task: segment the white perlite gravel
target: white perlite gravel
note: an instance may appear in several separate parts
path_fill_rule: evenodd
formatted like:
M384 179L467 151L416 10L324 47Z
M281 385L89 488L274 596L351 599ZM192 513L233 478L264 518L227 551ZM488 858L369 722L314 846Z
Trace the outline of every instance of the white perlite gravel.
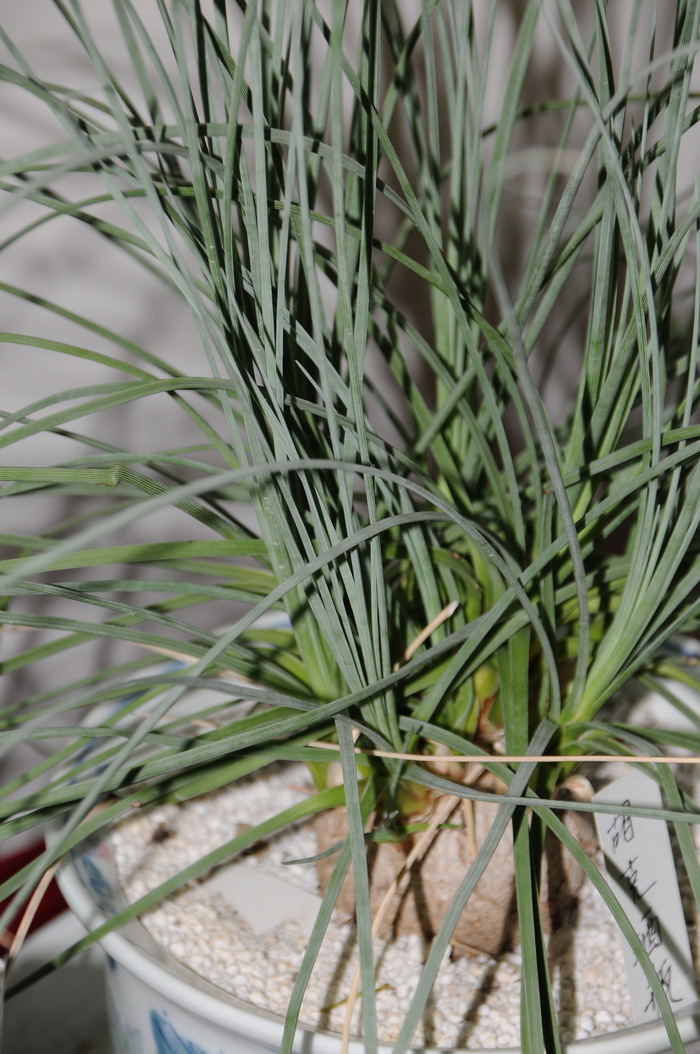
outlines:
M223 898L196 886L187 888L146 915L142 920L155 939L193 970L240 999L284 1014L305 945L305 937L293 923L260 937ZM272 800L276 812L304 798L312 789L304 766L273 773L267 780L251 779L184 806L169 806L124 821L111 837L115 863L127 898L132 901L192 862L270 815ZM575 932L560 932L549 944L550 964L563 1039L567 1042L604 1033L633 1023L616 927L594 889L588 885L581 896ZM518 1045L521 959L517 950L495 959L478 955L443 962L421 1033L414 1040L438 1047L493 1048ZM345 1013L344 1001L355 967L353 927L339 919L328 931L303 1005L302 1022L307 1025L341 1031ZM423 962L423 945L419 936L377 943L377 1011L381 1042L393 1042L417 983ZM312 856L316 851L314 833L306 826L287 833L246 858L249 863L314 893L318 891L314 864L282 866L282 862Z

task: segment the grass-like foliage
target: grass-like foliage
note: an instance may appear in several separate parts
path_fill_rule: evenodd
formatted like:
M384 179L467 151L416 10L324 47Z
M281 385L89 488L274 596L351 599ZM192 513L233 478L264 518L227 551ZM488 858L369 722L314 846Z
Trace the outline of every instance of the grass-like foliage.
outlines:
M30 364L36 348L82 375L23 405L1 407L2 497L8 510L24 509L25 533L3 535L1 623L19 642L2 669L13 686L27 669L47 672L38 692L5 694L0 749L51 739L51 752L5 790L0 838L65 813L65 837L37 865L0 889L19 908L43 868L86 831L140 803L196 794L279 759L306 759L319 782L318 809L343 793L323 789L330 754L310 744L323 738L339 747L350 833L329 897L350 862L355 875L366 1048L376 1047L365 827L371 814L399 838L415 803L441 791L469 797L474 791L398 757L366 757L357 780L357 749L395 754L637 754L700 746L697 713L684 734L611 725L600 708L631 679L692 675L662 651L671 636L698 627L700 484L697 359L700 324L699 193L686 143L698 135L692 72L697 50L700 2L425 2L112 0L113 25L100 36L89 3L41 0L60 15L84 54L80 87L46 81L27 46L2 29L1 77L8 104L25 94L39 118L31 148L0 163L2 248L8 255L55 225L57 250L84 228L98 251L121 254L131 287L154 280L189 311L196 336L187 367L133 341L126 293L118 332L86 304L83 312L46 300L38 270L35 288L2 285L2 297L28 319L24 333L2 333L6 355ZM551 801L568 764L490 763L508 785L492 842L531 801L536 820L514 840L524 956L522 1040L525 1051L559 1048L531 882L543 825L566 837ZM87 732L65 716L129 693L136 672L153 662L153 649L173 650L189 659L182 669L140 682L156 701L146 721L118 741L104 723ZM232 673L252 683L244 693L261 704L253 713L185 739L166 712L191 684L215 686L229 703ZM688 822L698 814L668 772L648 766L663 785L691 879L700 888ZM450 920L439 932L395 1050L407 1050L450 936ZM111 735L98 776L75 759L78 746ZM152 421L150 448L137 450L115 420ZM645 960L675 1050L683 1050L668 1001ZM288 1037L320 933L315 931L290 1010ZM494 846L487 842L457 895L464 902ZM98 644L104 669L90 674L74 657ZM43 532L31 530L48 496L59 511ZM289 628L265 629L259 618L272 610L288 613ZM168 420L187 439L161 449L161 422ZM25 453L37 436L48 437L49 465ZM148 761L129 760L144 740L151 744ZM51 339L52 318L75 337ZM112 804L96 817L90 810L109 791Z

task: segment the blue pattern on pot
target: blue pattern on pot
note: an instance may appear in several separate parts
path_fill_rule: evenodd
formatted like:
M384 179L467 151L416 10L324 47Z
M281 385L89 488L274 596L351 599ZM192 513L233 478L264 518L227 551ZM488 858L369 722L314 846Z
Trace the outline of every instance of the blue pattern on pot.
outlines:
M152 1010L150 1015L153 1034L156 1042L156 1048L157 1054L209 1054L199 1046L179 1035L167 1019L165 1015Z
M112 862L104 843L97 843L74 857L75 866L83 885L89 889L101 911L106 914L113 914L117 912L121 905L115 881Z

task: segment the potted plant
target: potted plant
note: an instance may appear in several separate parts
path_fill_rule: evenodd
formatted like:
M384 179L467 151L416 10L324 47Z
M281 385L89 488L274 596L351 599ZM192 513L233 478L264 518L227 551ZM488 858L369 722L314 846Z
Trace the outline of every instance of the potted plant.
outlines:
M446 799L496 804L493 824L451 890L445 915L431 923L426 964L393 1049L408 1049L461 913L502 838L512 831L513 887L522 955L521 1044L524 1051L561 1049L537 893L548 838L595 883L638 957L674 1050L684 1049L668 992L598 868L561 820L561 788L582 756L653 756L699 748L696 715L689 732L627 725L605 709L624 686L670 676L695 686L686 657L663 650L674 635L696 631L700 596L697 353L700 307L696 254L700 199L683 157L697 122L692 86L700 3L579 8L571 4L333 3L110 2L107 31L75 0L55 6L82 58L79 86L57 83L3 27L6 98L30 100L41 136L2 166L5 260L55 227L59 254L81 235L100 249L97 264L123 255L128 283L111 326L95 312L4 281L3 296L29 317L25 330L2 339L25 363L60 362L46 392L40 369L29 364L39 392L3 414L5 507L21 509L24 526L4 536L2 624L19 630L5 672L55 670L39 688L7 696L3 750L49 739L51 752L6 787L2 838L60 816L63 831L38 862L2 886L16 915L46 867L134 807L200 795L277 762L306 761L316 780L316 793L266 827L342 806L343 834L330 836L330 876L287 1015L281 1047L291 1049L303 991L333 905L350 870L358 936L364 1048L377 1047L372 922L377 913L367 859L382 843L399 848L404 864L423 835L436 844L453 829ZM178 326L185 306L193 324L187 359L173 359L133 339L129 303L147 281L165 289ZM700 888L691 830L698 810L667 764L646 765L663 790L691 888ZM171 710L187 692L205 686L223 695L195 724ZM75 663L76 648L122 642L97 670ZM231 676L255 709L230 713ZM32 465L35 436L51 437L49 452ZM99 707L137 693L116 718ZM63 510L41 527L47 495ZM144 446L134 439L138 419L153 425ZM180 665L153 668L154 654L176 655ZM230 843L231 853L254 841L263 826ZM86 724L60 722L87 709L98 716ZM63 371L76 360L85 376L66 382ZM146 701L145 715L132 725L122 719Z

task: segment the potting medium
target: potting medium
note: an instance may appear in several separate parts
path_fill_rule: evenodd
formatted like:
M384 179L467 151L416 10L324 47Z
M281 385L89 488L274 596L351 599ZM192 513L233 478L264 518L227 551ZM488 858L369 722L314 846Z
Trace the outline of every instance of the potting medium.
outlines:
M224 867L213 879L190 885L141 918L153 937L189 968L244 1001L284 1015L320 899L314 863L298 863L317 853L314 830L307 822L251 851L230 872ZM120 824L111 839L116 868L127 899L133 900L247 828L303 799L313 790L305 767L272 772L264 779L252 778L184 806L167 806ZM562 1037L565 1042L605 1034L633 1024L632 1009L616 925L595 889L585 886L570 926L557 932L549 941L550 968ZM416 1042L439 1048L478 1048L517 1047L519 1040L521 956L517 949L498 956L445 957ZM351 920L335 916L323 944L304 1001L301 1018L303 1026L341 1031L347 1011L347 996L357 964L355 931ZM427 947L418 935L377 942L376 1000L380 1042L394 1041L419 979ZM360 1028L359 1000L353 1019L353 1034ZM285 890L290 891L290 907L284 913Z

